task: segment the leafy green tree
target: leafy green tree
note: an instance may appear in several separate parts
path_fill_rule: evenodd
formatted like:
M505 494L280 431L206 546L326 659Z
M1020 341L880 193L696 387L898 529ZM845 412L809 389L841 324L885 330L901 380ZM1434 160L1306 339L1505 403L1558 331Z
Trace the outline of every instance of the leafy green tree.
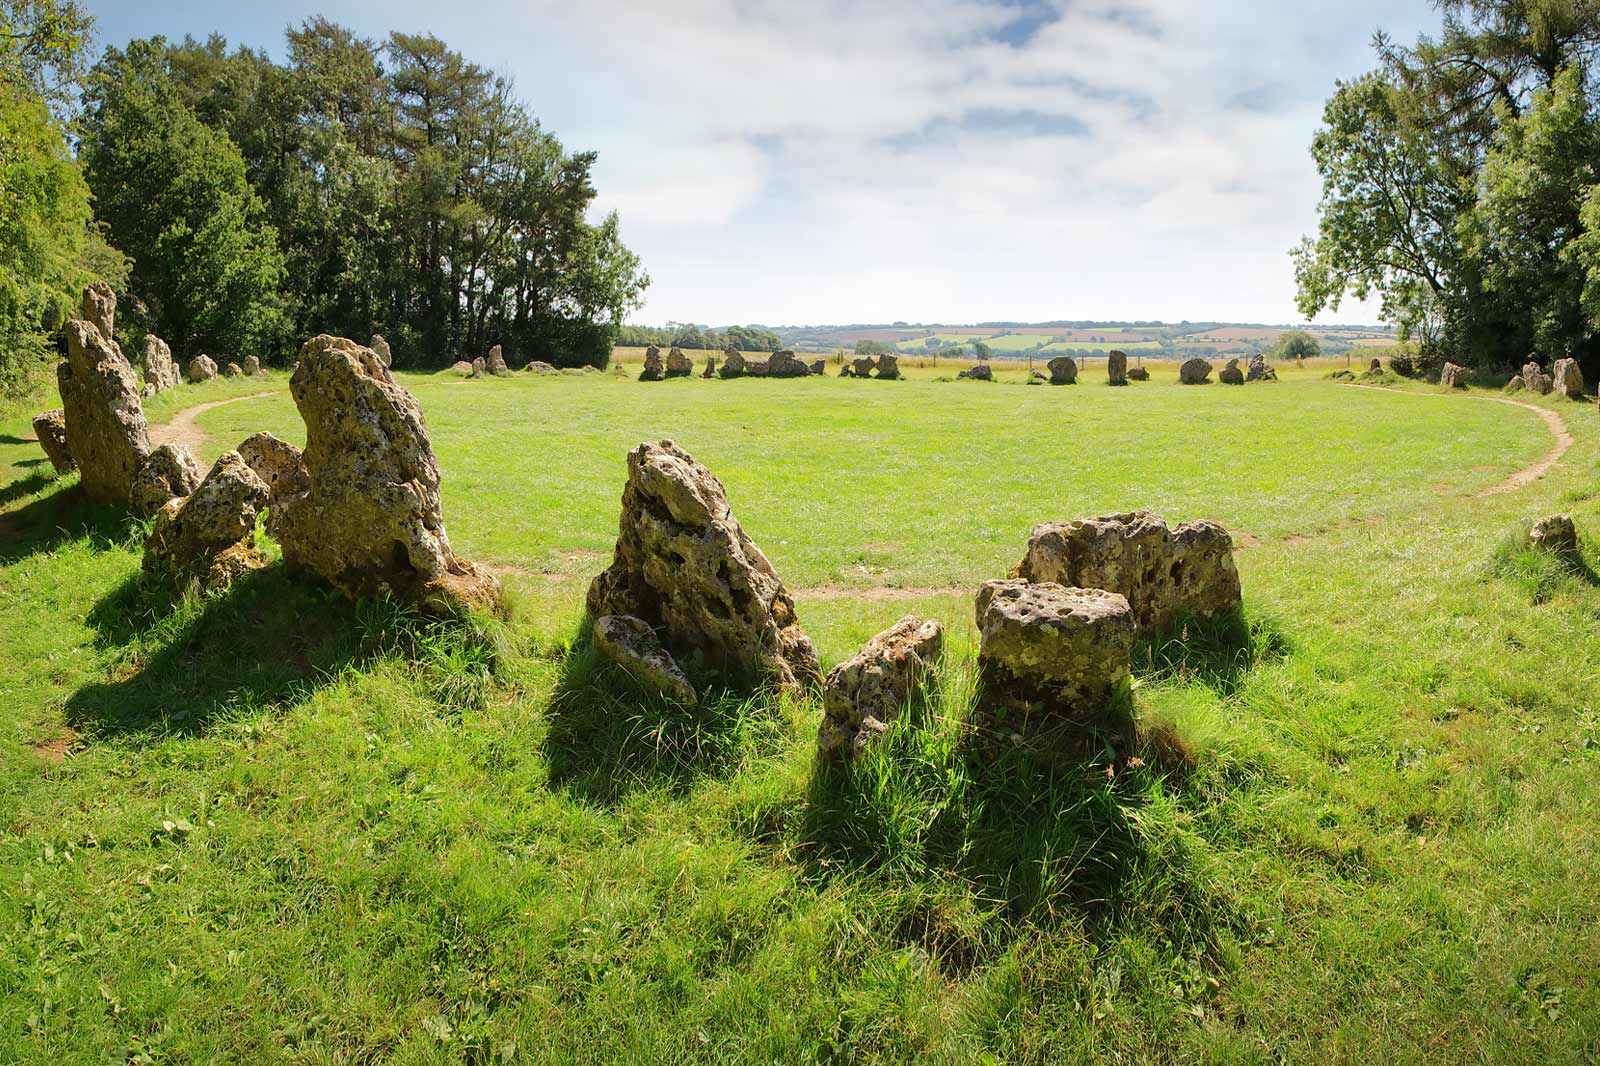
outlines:
M89 118L82 150L88 181L103 220L134 260L129 286L149 314L148 326L186 353L205 348L230 353L273 353L290 339L279 290L285 273L274 230L266 221L264 207L248 183L242 158L230 138L205 126L181 100L169 72L164 40L132 41L125 52L110 48L92 71L85 96Z
M1280 336L1274 348L1275 358L1283 361L1308 359L1320 356L1321 350L1320 344L1316 337L1305 331L1299 330L1290 330Z
M856 341L855 351L858 356L874 357L885 354L892 354L897 350L891 345L883 341L867 338Z
M971 349L975 358L980 361L988 361L992 355L990 345L983 341L979 340L975 340L971 342Z

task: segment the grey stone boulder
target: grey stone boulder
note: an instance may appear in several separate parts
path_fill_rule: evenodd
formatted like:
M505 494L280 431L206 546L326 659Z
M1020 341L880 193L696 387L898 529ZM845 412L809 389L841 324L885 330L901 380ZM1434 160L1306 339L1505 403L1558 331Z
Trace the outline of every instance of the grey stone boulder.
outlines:
M1047 712L1080 719L1103 709L1130 675L1130 655L1137 628L1127 599L1114 592L1010 579L986 582L976 598L976 621L980 639L979 662L986 684L997 686L1011 701L1043 705Z
M277 521L280 501L290 496L308 492L309 482L301 449L265 431L253 435L241 443L237 450L243 460L268 487L269 493L267 504L268 511L267 528L274 536L278 535Z
M75 470L78 466L73 458L67 436L65 414L60 408L33 416L32 425L41 447L56 473L63 474Z
M1213 369L1211 362L1197 357L1186 360L1180 367L1179 378L1181 384L1188 385L1206 384Z
M181 585L193 580L209 591L224 588L243 573L265 566L266 559L253 545L257 513L267 503L268 489L235 451L222 455L191 495L170 499L157 511L144 549L144 571L174 579Z
M223 369L223 375L229 378L243 376L243 369L237 362L229 361Z
M896 355L886 353L879 356L877 362L876 378L882 380L897 380L901 376Z
M545 376L557 374L559 373L558 369L550 363L538 360L532 361L524 368L526 372Z
M742 352L735 349L729 348L724 351L724 361L718 372L720 379L731 379L743 376L746 370L747 362Z
M145 517L152 516L170 500L190 496L198 487L206 473L198 461L182 444L166 443L153 450L135 476L130 493L130 504L136 513Z
M143 347L143 370L146 385L152 387L152 393L168 390L180 383L180 377L178 368L172 357L170 348L164 340L152 333L145 337Z
M818 359L811 363L809 368L812 375L819 376L826 374L826 359Z
M384 337L380 334L374 334L368 345L386 368L392 368L393 362L392 350Z
M1220 524L1208 521L1188 522L1173 528L1150 511L1137 511L1035 526L1023 558L1010 576L1030 581L1109 590L1125 597L1141 630L1161 630L1180 616L1208 617L1237 608L1241 603L1241 586L1234 558L1231 536Z
M692 363L679 347L674 345L670 350L665 360L665 377L688 377L693 371Z
M201 354L190 360L187 369L187 378L190 383L202 383L215 380L218 374L217 366L214 360L207 355Z
M1150 377L1148 369L1142 366L1135 366L1128 369L1127 376L1130 381L1148 381Z
M262 373L260 362L258 356L251 355L246 357L242 365L243 372L247 376L258 376Z
M68 355L56 368L68 448L80 471L80 482L87 497L100 503L127 502L134 477L151 451L137 376L115 342L95 324L97 320L109 327L116 302L108 286L98 282L85 293L82 318L70 321L66 327Z
M697 693L650 625L637 617L609 615L596 618L593 623L592 634L596 649L635 679L642 687L658 693L675 703L691 706L699 702Z
M876 368L876 360L870 357L861 357L852 359L851 364L853 376L860 378L866 378L871 377Z
M485 362L485 366L488 372L496 376L502 376L509 373L509 368L504 358L502 345L496 344L488 352ZM389 364L385 363L386 369Z
M883 731L915 689L921 685L934 666L942 647L942 628L938 622L909 615L875 636L854 656L830 670L823 687L824 716L819 729L818 745L824 755L853 755Z
M1108 383L1114 386L1127 385L1127 356L1125 352L1118 350L1113 350L1108 353L1107 361Z
M1440 385L1444 388L1467 388L1465 368L1451 362L1446 362L1441 370Z
M785 688L808 686L821 680L816 650L799 625L792 598L767 559L734 518L721 482L670 440L641 444L628 454L618 537L611 566L592 580L586 603L591 619L623 614L643 620L679 664L737 685L769 684Z
M780 350L771 354L766 361L766 376L776 378L797 378L810 376L810 366L800 360L792 350Z
M1071 385L1076 383L1078 375L1078 364L1074 358L1066 356L1052 358L1047 365L1050 376L1049 380L1051 385Z
M1237 359L1233 359L1218 372L1218 381L1223 384L1234 385L1245 385L1245 375L1238 366Z
M1577 557L1579 553L1578 535L1573 518L1568 514L1553 514L1540 519L1532 525L1528 535L1529 544L1533 547L1567 557Z
M959 372L957 377L963 379L993 382L993 373L989 363L978 363L972 367Z
M1573 400L1583 399L1584 381L1580 367L1575 359L1565 358L1556 361L1551 373L1553 392Z

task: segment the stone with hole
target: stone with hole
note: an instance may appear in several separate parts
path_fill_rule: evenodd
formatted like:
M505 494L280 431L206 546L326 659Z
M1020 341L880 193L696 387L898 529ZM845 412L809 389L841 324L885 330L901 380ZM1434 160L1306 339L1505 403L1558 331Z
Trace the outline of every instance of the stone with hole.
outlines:
M641 444L627 455L628 471L613 562L588 587L587 606L591 618L623 614L641 619L655 631L675 660L693 673L704 672L736 685L768 683L781 687L798 687L821 681L816 650L799 625L793 600L767 559L734 518L722 482L670 440Z
M193 492L186 497L169 499L157 512L144 551L145 572L176 579L180 585L193 580L209 591L225 587L242 574L265 565L266 559L253 545L257 514L268 500L268 489L236 452L230 451L222 455Z
M130 503L134 511L145 518L154 515L171 499L187 497L197 489L206 473L198 461L182 444L166 443L153 450L135 476L130 493Z
M894 625L874 636L856 655L830 670L823 687L824 716L817 736L820 751L829 756L852 756L884 730L914 691L922 685L934 667L942 647L942 628L938 622L907 614Z

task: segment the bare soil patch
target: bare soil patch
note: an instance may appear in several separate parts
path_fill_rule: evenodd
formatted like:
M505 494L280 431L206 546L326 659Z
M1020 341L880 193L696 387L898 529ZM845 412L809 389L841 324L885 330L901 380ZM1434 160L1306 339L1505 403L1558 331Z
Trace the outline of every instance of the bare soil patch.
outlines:
M273 392L261 392L255 394L204 403L182 410L167 423L149 426L149 435L152 446L157 447L169 443L181 445L197 455L203 448L208 436L198 426L197 419L201 414L218 407L247 400L253 400L272 396Z

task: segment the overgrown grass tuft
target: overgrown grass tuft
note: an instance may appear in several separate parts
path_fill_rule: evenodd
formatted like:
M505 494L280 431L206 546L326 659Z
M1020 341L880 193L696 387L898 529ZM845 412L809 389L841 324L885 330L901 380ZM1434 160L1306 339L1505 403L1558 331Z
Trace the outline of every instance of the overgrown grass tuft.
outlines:
M1600 585L1600 577L1587 563L1580 538L1580 554L1575 556L1534 546L1529 540L1526 528L1519 527L1507 531L1496 544L1483 570L1485 578L1498 578L1516 587L1528 601L1536 605L1546 603L1561 589L1579 583L1591 586Z

